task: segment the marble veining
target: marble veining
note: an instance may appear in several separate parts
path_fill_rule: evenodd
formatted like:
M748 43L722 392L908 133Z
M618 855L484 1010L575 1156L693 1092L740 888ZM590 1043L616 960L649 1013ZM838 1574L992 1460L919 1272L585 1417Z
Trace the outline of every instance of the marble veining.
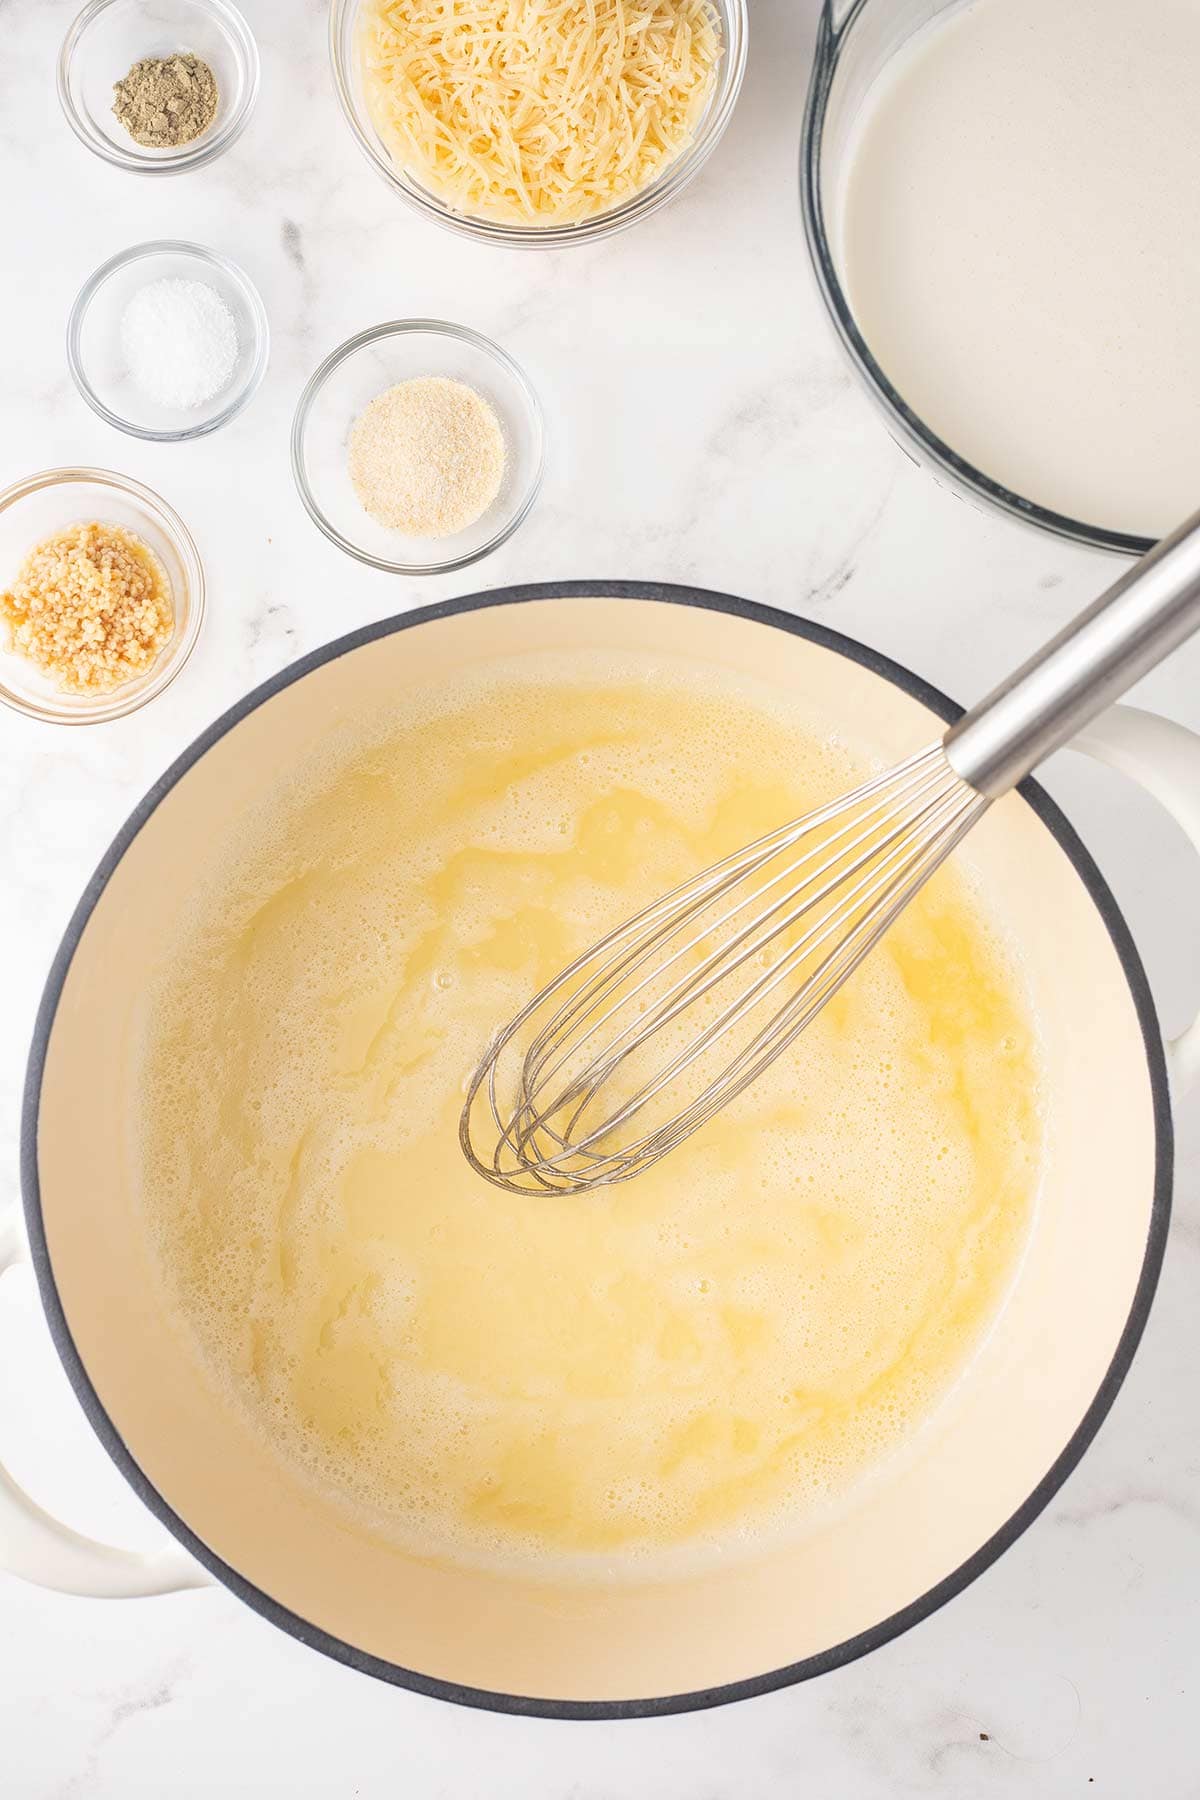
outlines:
M6 255L0 290L0 484L50 464L93 463L143 478L180 510L198 538L209 578L209 618L192 663L166 700L114 726L71 733L0 714L0 1207L15 1204L19 1100L27 1043L45 971L76 897L113 833L149 783L194 735L253 684L336 634L414 605L507 582L602 575L696 582L820 616L968 700L1099 590L1116 565L964 504L908 462L846 372L806 270L796 190L797 146L817 0L753 0L751 64L737 116L714 159L679 204L637 230L592 247L540 255L488 251L413 217L371 173L342 123L327 72L325 1L242 0L263 54L263 93L245 136L210 169L171 180L137 179L101 165L70 137L53 96L54 59L77 0L0 0L0 176ZM728 1710L637 1724L559 1725L466 1713L370 1682L301 1648L218 1590L129 1603L76 1601L0 1577L0 1794L9 1800L207 1800L218 1794L422 1800L1070 1800L1197 1800L1200 1778L1193 1723L1200 1668L1200 1446L1195 1405L1200 1275L1200 1141L1193 1105L1181 1121L1176 1220L1159 1298L1135 1366L1092 1450L1038 1523L975 1586L910 1634L834 1676ZM291 410L310 371L346 335L384 319L421 314L454 318L500 339L524 365L543 398L549 429L548 481L535 512L510 544L477 568L439 580L394 580L354 564L316 533L296 500L287 459ZM71 299L90 270L120 247L157 236L189 237L235 256L260 284L272 326L272 365L255 403L228 430L198 443L159 450L110 431L78 400L65 369L63 334ZM0 1288L0 1449L21 1478L77 1528L148 1548L159 1535L91 1437L55 1360L28 1277L16 1273ZM1142 947L1167 1028L1179 1029L1200 999L1200 872L1177 831L1125 783L1065 755L1048 775L1107 871ZM1191 645L1143 685L1142 701L1200 728L1200 646Z

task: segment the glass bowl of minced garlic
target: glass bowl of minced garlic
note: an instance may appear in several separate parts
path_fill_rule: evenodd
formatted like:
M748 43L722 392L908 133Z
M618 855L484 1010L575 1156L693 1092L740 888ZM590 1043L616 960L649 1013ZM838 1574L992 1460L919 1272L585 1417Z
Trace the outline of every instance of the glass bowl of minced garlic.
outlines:
M61 468L35 474L0 492L0 702L29 717L52 723L94 724L126 716L163 691L185 665L198 635L204 611L204 577L196 546L178 514L149 489L121 475L97 469Z
M233 143L248 122L259 88L259 59L254 36L240 12L227 0L157 0L152 8L140 0L90 0L69 26L60 51L57 75L58 97L70 128L88 149L111 165L136 173L170 174L209 164Z

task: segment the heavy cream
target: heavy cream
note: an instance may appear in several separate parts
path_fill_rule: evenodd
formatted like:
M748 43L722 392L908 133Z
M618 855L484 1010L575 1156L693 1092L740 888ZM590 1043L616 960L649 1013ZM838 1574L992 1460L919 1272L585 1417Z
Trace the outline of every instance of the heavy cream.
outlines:
M870 89L855 130L841 205L840 259L850 303L871 350L898 392L944 441L989 477L1030 501L1094 525L1146 536L1160 536L1200 505L1200 5L1196 0L975 0L947 11L914 36Z

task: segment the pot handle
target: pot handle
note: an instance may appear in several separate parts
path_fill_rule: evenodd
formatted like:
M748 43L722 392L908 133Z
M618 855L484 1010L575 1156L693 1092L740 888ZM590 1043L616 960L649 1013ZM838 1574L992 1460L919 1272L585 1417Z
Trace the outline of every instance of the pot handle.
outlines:
M1108 709L1071 740L1070 746L1129 776L1158 801L1180 826L1193 845L1200 853L1200 736L1179 723L1131 706L1118 704ZM1166 1044L1172 1087L1179 1097L1200 1077L1200 1015L1180 1035Z
M128 1598L173 1592L209 1584L213 1578L180 1546L171 1544L156 1552L144 1553L104 1545L81 1534L51 1516L22 1489L0 1463L0 1568L35 1584L74 1595L103 1598ZM0 1216L0 1273L28 1258L28 1251L14 1216Z

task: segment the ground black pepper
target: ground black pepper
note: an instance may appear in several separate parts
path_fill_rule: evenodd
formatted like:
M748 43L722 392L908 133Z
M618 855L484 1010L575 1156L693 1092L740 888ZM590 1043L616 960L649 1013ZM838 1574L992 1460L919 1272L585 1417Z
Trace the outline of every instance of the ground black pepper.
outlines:
M218 95L216 79L208 64L191 53L180 53L164 58L147 57L136 62L122 80L114 84L114 114L139 145L156 148L173 148L189 143L203 132L215 117Z

